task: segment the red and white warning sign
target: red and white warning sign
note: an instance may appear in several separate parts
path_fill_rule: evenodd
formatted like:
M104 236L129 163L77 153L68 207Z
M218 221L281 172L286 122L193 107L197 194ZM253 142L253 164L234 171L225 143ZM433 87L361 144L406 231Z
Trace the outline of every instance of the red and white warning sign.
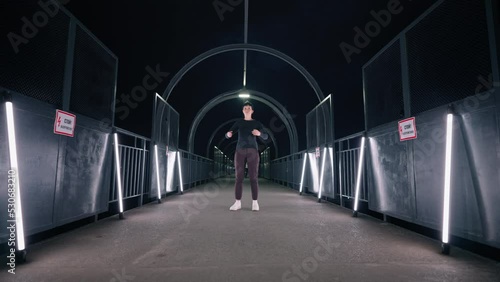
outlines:
M404 141L414 139L418 138L417 137L417 132L416 128L415 117L412 117L398 122L398 126L400 138L400 141Z
M59 110L56 110L56 116L54 126L54 133L71 137L75 136L74 135L74 130L76 126L76 116L70 113Z

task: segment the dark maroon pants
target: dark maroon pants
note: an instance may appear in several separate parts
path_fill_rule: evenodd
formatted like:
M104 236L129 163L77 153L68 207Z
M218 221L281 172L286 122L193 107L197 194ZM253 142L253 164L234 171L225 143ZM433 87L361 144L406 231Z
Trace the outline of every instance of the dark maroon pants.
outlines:
M258 173L260 157L258 150L254 148L245 148L241 149L236 150L234 159L236 175L235 190L235 200L241 200L242 196L243 181L244 179L245 164L245 160L248 166L248 175L250 179L251 188L252 194L252 199L257 201L258 195Z

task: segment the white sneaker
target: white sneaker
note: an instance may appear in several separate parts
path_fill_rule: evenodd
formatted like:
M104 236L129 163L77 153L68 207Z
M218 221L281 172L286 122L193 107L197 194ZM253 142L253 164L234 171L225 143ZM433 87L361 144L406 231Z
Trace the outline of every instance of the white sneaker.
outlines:
M257 200L253 200L252 207L252 211L259 211L259 205Z
M240 210L241 208L241 202L240 200L236 200L234 204L230 207L230 210L233 211Z

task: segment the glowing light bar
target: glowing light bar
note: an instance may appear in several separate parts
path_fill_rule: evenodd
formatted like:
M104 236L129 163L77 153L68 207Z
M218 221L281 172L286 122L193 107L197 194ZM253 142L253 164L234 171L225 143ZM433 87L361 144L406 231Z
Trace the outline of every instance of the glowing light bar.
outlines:
M118 187L117 188L118 192L119 212L123 214L123 199L122 190L121 175L120 160L119 155L118 140L117 133L114 133L114 144L115 152L116 172L117 183Z
M158 153L157 145L155 145L155 157L156 169L157 185L158 201L161 201L161 197L160 182L159 168Z
M324 169L325 165L326 155L327 148L325 146L323 153L323 158L321 170L320 182L318 195L318 199L321 199L322 193L323 182L324 176Z
M238 96L241 98L249 98L250 96L250 94L239 94Z
M173 153L169 153L168 166L167 183L166 187L166 191L169 192L171 191L172 182L173 178L173 174L175 166L176 154L174 151ZM173 157L170 157L171 156Z
M301 178L300 187L299 192L302 193L303 189L303 184L305 172L306 163L307 159L307 153L304 153L304 158L302 171Z
M447 244L449 240L449 220L450 198L451 173L451 157L452 147L453 127L452 129L453 123L453 115L448 113L447 118L446 150L445 161L445 170L444 193L443 220L442 242Z
M334 185L333 183L334 177L333 179L334 175L334 169L333 156L334 152L333 151L333 147L329 147L330 158L331 162L331 173L332 185Z
M318 190L319 192L318 184L319 186L319 182L318 169L316 165L315 157L315 153L308 153L309 160L311 172L313 180L313 187L315 191Z
M10 163L12 174L14 178L14 183L9 182L9 184L14 184L15 190L15 212L17 245L17 249L21 251L25 250L24 232L22 211L21 194L20 176L18 164L17 154L17 150L15 134L15 124L13 110L13 106L12 102L6 102L6 110L8 133Z
M342 171L342 161L343 157L339 149L338 165L339 169L338 174L339 172L339 191L341 204L342 206L343 194Z
M177 153L178 155L178 164L179 174L180 188L182 194L183 191L183 184L182 180L181 163L181 158L179 150Z
M357 178L356 183L355 200L354 207L354 211L357 212L358 207L359 193L361 178L362 172L363 162L365 147L365 137L362 137L361 147L360 148L361 150L360 157L358 165Z

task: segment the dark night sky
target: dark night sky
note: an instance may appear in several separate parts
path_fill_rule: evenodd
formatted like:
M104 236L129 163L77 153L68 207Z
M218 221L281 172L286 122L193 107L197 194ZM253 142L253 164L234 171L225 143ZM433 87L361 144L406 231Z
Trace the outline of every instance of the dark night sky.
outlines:
M249 0L249 43L265 45L282 52L295 59L310 72L319 84L325 96L333 94L336 138L362 131L364 127L361 68L366 62L403 29L436 1L432 0L400 0L401 13L394 15L388 25L381 30L360 53L352 55L352 62L348 63L339 46L342 41L354 45L355 26L362 29L374 18L369 12L385 9L393 0L322 1L278 0L273 1ZM244 1L234 7L233 11L224 12L222 22L213 6L214 0L152 1L120 1L72 0L65 6L106 45L119 57L119 70L117 96L119 100L122 93L129 94L134 86L141 85L146 72L145 67L159 65L161 70L170 74L132 113L125 118L116 117L116 125L146 136L151 135L151 121L152 99L155 91L162 94L170 80L178 70L194 57L212 48L227 44L243 43ZM243 51L235 51L222 54L205 60L190 71L180 82L174 90L168 101L180 114L180 147L187 150L187 134L194 117L204 104L219 94L242 88ZM305 127L306 114L319 102L313 90L302 76L290 65L272 56L255 52L248 52L248 88L268 94L285 106L294 118L298 130L300 151L306 148ZM235 99L222 103L206 115L197 132L195 153L204 155L207 139L218 126L229 119L241 117L241 101ZM264 104L254 101L255 117L268 127L276 115ZM275 133L281 156L289 153L287 131ZM227 129L223 128L214 139L217 144Z

